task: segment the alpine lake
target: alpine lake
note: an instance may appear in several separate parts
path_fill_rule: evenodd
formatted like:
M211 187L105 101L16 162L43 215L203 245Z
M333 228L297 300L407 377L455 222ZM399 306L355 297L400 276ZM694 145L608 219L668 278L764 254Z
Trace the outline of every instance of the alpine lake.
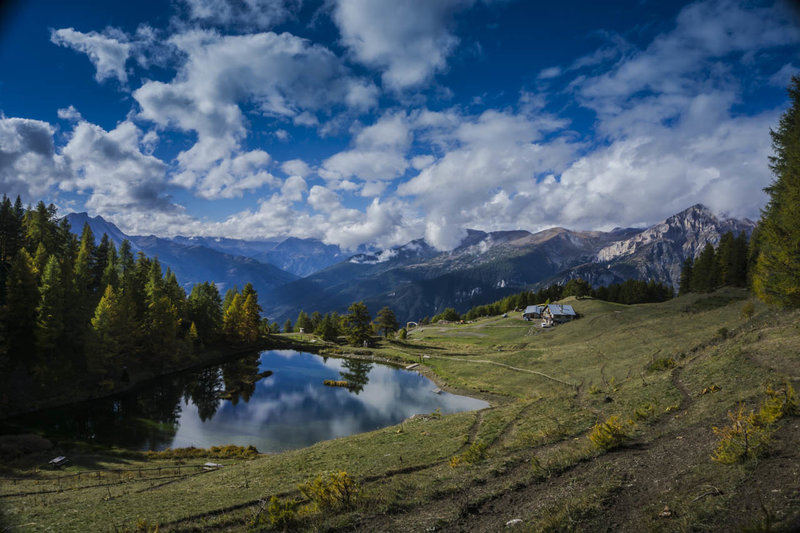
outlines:
M288 350L259 352L231 362L156 380L129 393L24 415L11 422L17 427L35 431L52 438L63 438L138 450L162 450L168 448L194 447L203 448L224 445L255 446L262 454L304 447L325 440L369 431L399 423L412 415L437 412L442 414L481 409L489 405L485 401L440 391L435 383L416 372L364 360L335 358Z

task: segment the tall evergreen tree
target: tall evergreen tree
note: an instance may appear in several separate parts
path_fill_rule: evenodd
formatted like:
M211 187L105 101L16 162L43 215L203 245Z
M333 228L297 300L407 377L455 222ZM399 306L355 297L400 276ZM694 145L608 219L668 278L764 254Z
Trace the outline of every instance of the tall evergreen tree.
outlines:
M118 295L112 286L108 285L96 308L91 322L92 330L91 340L88 345L90 349L87 354L87 367L90 372L96 375L105 375L111 368L113 363L121 353L120 342L126 333L122 328L124 327L124 320L120 310L120 301Z
M6 294L6 331L9 357L14 361L30 362L30 356L34 351L35 330L39 297L37 281L37 274L31 256L23 246L17 253L11 265L7 281Z
M362 302L355 302L349 306L348 310L349 314L346 317L347 326L345 332L348 342L352 345L359 346L370 339L371 335L371 317L366 305Z
M65 295L61 277L61 267L55 255L51 255L48 260L41 276L41 283L39 289L40 296L37 308L37 317L35 337L38 353L47 359L51 359L55 355L64 330L64 317L66 309Z
M221 297L214 283L205 282L194 286L187 300L187 312L188 320L196 325L200 341L206 344L216 342L222 332L223 318Z
M692 291L693 260L691 257L687 257L682 265L680 278L679 293L681 295L687 294Z
M387 305L378 312L376 322L379 330L382 330L385 338L397 331L399 327L395 314Z
M243 317L242 304L243 304L241 294L237 292L234 295L224 314L223 323L223 328L226 339L230 342L236 342L240 341L240 326Z
M758 297L767 302L787 307L800 307L800 75L794 75L788 89L791 102L789 109L782 115L777 130L770 131L774 154L769 161L775 180L765 190L769 196L767 206L763 209L759 225L759 241L760 251L753 278L753 287Z
M301 310L299 314L295 323L295 331L299 332L310 333L314 330L313 324L310 318L306 312Z
M11 262L22 245L22 219L15 209L8 197L4 194L2 202L0 205L0 262L5 263ZM18 202L20 197L17 197Z

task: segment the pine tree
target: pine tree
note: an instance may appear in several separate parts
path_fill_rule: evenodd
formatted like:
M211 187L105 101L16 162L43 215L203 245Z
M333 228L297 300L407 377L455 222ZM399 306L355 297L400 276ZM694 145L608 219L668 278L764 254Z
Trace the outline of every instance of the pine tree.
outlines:
M4 194L0 210L0 262L7 263L11 262L22 245L22 218L18 214L8 197ZM16 200L19 201L19 196Z
M366 306L363 302L355 302L349 306L348 310L349 314L346 317L347 326L345 332L348 342L352 345L359 346L370 339L371 335L371 318L368 310Z
M41 277L39 305L37 306L36 343L38 353L48 359L55 355L64 330L64 318L66 307L65 296L61 278L61 267L55 255L50 255Z
M295 331L299 332L310 333L314 330L313 324L307 313L301 310L299 314L295 323Z
M245 343L253 343L259 338L260 314L260 307L257 301L257 296L253 293L249 293L246 297L242 305L241 312L241 318L239 326L239 339Z
M25 247L30 250L36 250L39 244L43 244L47 253L56 253L58 240L57 233L57 226L55 221L56 209L52 204L45 206L44 202L40 201L34 210L27 210L22 218L25 241Z
M108 285L95 310L94 315L91 321L92 333L89 345L90 349L87 354L87 367L90 372L96 375L105 375L110 369L112 364L120 354L120 338L125 332L121 330L123 323L123 319L120 312L120 300L112 285Z
M315 330L315 334L327 342L332 342L336 340L338 336L338 331L333 318L330 314L325 314L319 325Z
M240 293L235 293L224 314L223 323L223 328L226 339L230 342L239 342L240 338L240 324L242 321L243 316L242 307L242 298Z
M379 330L382 330L385 338L397 331L399 327L395 314L387 305L378 312L376 320Z
M782 115L777 130L770 131L774 154L769 161L775 180L765 190L769 196L767 206L763 209L759 225L759 243L760 251L753 278L753 287L758 297L766 302L786 307L800 307L800 76L794 75L788 89L792 106Z
M222 310L223 314L226 313L234 298L239 292L238 287L234 285L234 287L226 291L222 305Z
M707 243L700 255L694 263L691 281L691 291L698 293L709 292L717 288L718 284L719 270L714 248L710 243Z
M286 333L292 333L293 331L293 327L292 323L290 319L287 319L284 324L283 328L283 332Z
M6 294L6 331L9 355L12 360L29 363L34 346L34 334L37 316L36 311L39 299L39 295L37 283L37 274L31 256L23 246L17 253L11 266L7 281Z
M221 297L214 283L205 282L194 286L188 298L186 307L188 320L196 325L200 341L206 344L216 342L222 333L223 318Z

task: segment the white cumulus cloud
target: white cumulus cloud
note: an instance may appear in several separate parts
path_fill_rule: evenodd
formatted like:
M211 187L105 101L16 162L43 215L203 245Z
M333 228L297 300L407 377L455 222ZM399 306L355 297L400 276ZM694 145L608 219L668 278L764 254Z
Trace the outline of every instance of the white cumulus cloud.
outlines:
M128 79L125 64L131 53L131 45L125 41L125 35L115 30L107 30L104 34L93 32L84 33L71 28L63 28L51 32L51 41L55 44L73 49L86 54L97 70L95 77L98 82L114 78L125 84Z

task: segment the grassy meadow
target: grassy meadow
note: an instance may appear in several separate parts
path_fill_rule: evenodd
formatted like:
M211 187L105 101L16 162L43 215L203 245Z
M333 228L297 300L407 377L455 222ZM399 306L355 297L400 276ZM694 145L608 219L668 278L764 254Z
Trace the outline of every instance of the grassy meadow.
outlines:
M751 304L745 291L726 289L710 295L687 295L662 304L624 305L589 299L568 299L582 318L547 330L514 314L458 325L430 325L412 330L406 341L382 341L376 348L352 350L326 345L322 351L420 364L420 370L451 391L487 399L493 406L476 412L415 416L402 424L275 455L255 455L235 450L211 450L180 454L136 453L123 450L98 450L62 443L43 451L36 437L0 440L0 524L11 531L182 531L232 530L499 531L507 527L517 531L791 531L800 529L800 417L789 414L769 426L769 446L756 458L727 465L711 459L720 437L712 429L732 424L727 415L741 404L756 411L766 398L766 386L800 388L800 313ZM354 482L351 499L314 499L315 492L298 486L343 471ZM620 422L620 439L605 449L589 439L595 425L615 415ZM62 452L73 460L63 470L51 471L42 465ZM223 464L221 468L203 469L205 462Z

